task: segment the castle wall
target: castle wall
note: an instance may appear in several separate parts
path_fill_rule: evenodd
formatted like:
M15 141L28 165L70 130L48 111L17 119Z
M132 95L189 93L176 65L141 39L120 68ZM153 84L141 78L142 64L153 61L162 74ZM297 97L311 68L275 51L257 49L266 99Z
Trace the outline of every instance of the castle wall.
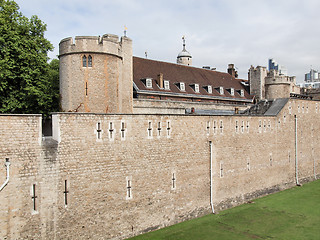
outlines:
M230 110L234 111L236 107L239 111L243 111L249 108L251 105L230 104L213 103L199 102L191 102L180 100L182 101L166 101L160 100L138 99L134 99L133 104L133 112L137 114L145 114L149 113L156 114L185 114L185 110L188 109L194 108L197 110L201 109L202 110L211 110L215 109L224 110Z
M176 223L191 218L210 213L210 153L213 159L213 200L216 211L239 204L253 198L295 185L295 147L297 142L298 174L300 182L314 179L320 172L319 126L317 122L320 113L319 102L303 100L290 100L277 116L216 116L141 114L137 115L119 114L58 113L53 116L54 134L53 138L40 138L41 120L40 116L0 116L1 130L0 147L5 150L0 156L0 160L9 157L12 164L10 182L0 193L1 238L14 239L24 238L51 239L120 239ZM36 183L37 209L33 211L32 187ZM295 136L295 114L297 118L297 140ZM4 181L3 173L0 180ZM0 171L6 171L3 166Z

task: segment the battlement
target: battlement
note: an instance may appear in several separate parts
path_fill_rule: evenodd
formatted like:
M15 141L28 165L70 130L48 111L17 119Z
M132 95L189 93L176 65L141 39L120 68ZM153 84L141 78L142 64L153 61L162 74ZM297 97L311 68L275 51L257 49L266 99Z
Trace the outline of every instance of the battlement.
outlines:
M115 55L121 57L122 53L122 47L125 42L131 45L132 40L126 37L121 37L119 41L119 36L111 34L105 34L102 36L77 36L73 39L71 36L60 41L59 46L59 57L67 54L86 53L91 53L110 54Z
M291 83L295 84L296 82L296 77L294 76L291 77L283 75L280 75L278 71L273 69L268 73L268 74L265 80L265 83L268 84L291 84Z

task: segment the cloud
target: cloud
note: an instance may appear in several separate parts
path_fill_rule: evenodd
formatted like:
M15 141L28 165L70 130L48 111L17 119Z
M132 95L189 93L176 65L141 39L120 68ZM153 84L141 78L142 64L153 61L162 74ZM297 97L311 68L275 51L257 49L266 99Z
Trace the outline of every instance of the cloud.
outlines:
M124 26L128 27L128 36L133 39L134 55L143 57L145 52L148 51L148 57L157 60L175 62L177 54L182 50L181 36L186 34L187 48L193 56L193 64L198 67L205 65L211 65L221 71L226 71L227 63L235 63L242 78L247 78L247 71L250 65L267 65L268 58L275 58L281 65L285 65L291 75L296 75L299 81L304 80L304 75L309 69L311 65L315 68L320 70L320 47L319 49L320 30L317 25L320 21L320 1L306 0L302 2L297 0L261 0L257 1L249 0L166 0L160 1L148 0L102 0L90 1L80 0L56 1L44 0L16 0L25 16L38 15L47 25L46 37L54 44L55 50L49 57L55 57L58 53L58 42L65 37L83 35L102 35L106 33L122 35Z

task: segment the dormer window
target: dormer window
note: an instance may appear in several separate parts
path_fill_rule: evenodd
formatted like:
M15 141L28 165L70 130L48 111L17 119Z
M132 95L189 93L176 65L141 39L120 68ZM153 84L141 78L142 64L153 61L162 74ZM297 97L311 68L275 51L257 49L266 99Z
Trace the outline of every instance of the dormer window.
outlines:
M233 97L234 95L234 88L230 88L230 93Z
M244 97L244 90L242 88L240 91L240 96L243 97Z
M170 90L169 80L168 82L168 80L164 80L164 89L166 90Z
M219 87L219 91L220 95L223 95L224 94L224 90L223 87Z
M212 94L212 87L213 86L209 85L207 87L207 92L210 94Z
M152 79L148 78L146 80L146 87L148 88L152 88Z
M185 83L184 82L180 82L179 86L180 84L180 91L185 91Z
M189 86L193 89L195 93L199 93L200 88L199 90L199 84L192 84Z
M199 84L195 84L194 87L195 92L198 93L199 93Z

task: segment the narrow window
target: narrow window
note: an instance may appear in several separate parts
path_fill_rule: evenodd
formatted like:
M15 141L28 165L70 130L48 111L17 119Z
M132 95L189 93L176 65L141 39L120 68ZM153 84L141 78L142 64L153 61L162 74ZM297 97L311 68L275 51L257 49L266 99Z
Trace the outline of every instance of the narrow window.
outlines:
M171 178L172 182L172 190L176 189L176 178L175 173L172 173L172 180Z
M264 119L263 123L263 127L265 133L266 131L266 121Z
M147 128L148 132L148 137L151 138L152 136L152 122L150 121L148 121L148 130Z
M247 171L250 171L250 162L248 157L247 162Z
M223 176L223 164L224 163L220 162L220 178L224 177Z
M168 139L171 135L171 125L170 121L167 121L167 129L166 127L167 133L167 134Z
M291 161L291 153L289 149L288 154L288 160L290 164Z
M238 133L238 121L236 119L235 126L235 132Z
M87 67L87 57L85 55L82 57L82 61L83 67Z
M32 198L31 196L33 203L33 211L36 211L37 209L36 201L37 197L36 192L36 184L33 184L32 187Z
M63 191L64 195L64 201L66 207L68 204L68 193L69 193L67 185L67 180L65 180L64 183L64 193Z
M210 121L207 121L207 127L206 125L207 135L211 134L210 133Z
M158 122L158 128L157 129L158 133L158 137L162 136L161 135L161 130L162 130L161 126L161 122Z
M250 129L249 121L247 121L246 124L247 133L249 133L249 127Z
M284 113L283 120L284 124L286 121L286 115Z
M121 131L120 129L121 133L121 140L124 140L125 138L126 129L125 126L125 122L123 121L121 121Z
M304 113L304 105L302 104L301 110L302 108L302 113Z
M88 67L92 67L92 57L90 54L88 57Z
M85 95L88 96L88 82L86 82L85 85Z
M298 103L298 113L300 113L300 105Z
M214 121L213 125L214 123L213 128L214 134L218 133L217 132L217 122L215 119Z
M290 102L289 104L288 108L289 112L290 116L292 113L292 107Z
M244 133L244 121L242 121L241 128L241 133Z
M263 121L259 120L259 133L263 132L262 131L262 122Z
M268 128L270 132L271 130L271 122L272 121L268 120Z
M97 124L96 134L97 132L97 138L98 140L102 138L102 133L101 124L99 121Z
M132 199L132 188L131 183L132 185L131 181L132 180L128 178L126 179L127 185L127 194L126 199L129 200L127 199Z
M220 132L222 135L223 131L223 122L224 121L220 120Z
M112 140L114 139L114 136L113 131L114 133L113 123L111 122L109 122L109 139Z
M273 161L271 152L270 154L269 161L271 167L272 165L272 161Z

